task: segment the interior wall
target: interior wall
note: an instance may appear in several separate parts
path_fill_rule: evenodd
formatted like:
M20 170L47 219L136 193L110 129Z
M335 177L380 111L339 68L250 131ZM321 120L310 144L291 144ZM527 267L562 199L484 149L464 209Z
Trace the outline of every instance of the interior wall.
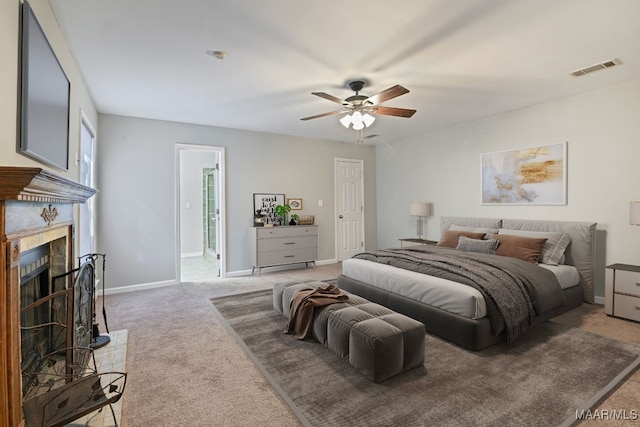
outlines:
M409 216L409 201L429 201L433 203L433 216L427 220L425 231L426 238L437 240L440 234L439 223L441 216L468 216L581 221L594 221L598 223L599 250L606 264L619 263L640 264L640 228L629 225L629 201L640 200L640 169L637 162L640 157L640 123L637 119L640 109L640 79L623 84L550 102L397 142L392 145L395 151L377 149L377 184L378 218L394 218L394 221L381 221L378 231L378 241L381 247L398 246L398 238L416 236L415 218ZM501 205L481 205L481 153L558 143L567 141L568 147L568 173L567 204L562 206ZM603 283L596 283L596 296L603 296Z
M107 286L116 287L176 281L175 218L175 143L221 146L226 149L226 236L227 272L231 275L250 271L249 259L248 232L253 220L253 193L284 193L286 197L303 198L303 210L299 213L314 215L320 228L319 260L335 260L335 244L334 158L363 159L365 167L365 227L367 248L376 248L375 148L366 145L342 143L247 131L100 114L98 171L100 186L98 217L99 251L108 253L112 268ZM318 207L318 200L323 200L323 207Z

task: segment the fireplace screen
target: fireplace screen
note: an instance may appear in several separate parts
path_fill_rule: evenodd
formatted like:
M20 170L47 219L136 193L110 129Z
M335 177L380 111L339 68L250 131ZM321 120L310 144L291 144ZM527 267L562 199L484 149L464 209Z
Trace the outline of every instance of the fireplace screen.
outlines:
M58 386L52 383L52 379L61 374L66 378L76 378L80 376L89 362L93 316L94 278L94 261L89 259L76 269L49 279L46 249L36 248L33 252L21 256L21 261L25 258L25 267L20 269L27 274L21 274L21 310L20 314L21 332L22 392L25 399L40 394Z

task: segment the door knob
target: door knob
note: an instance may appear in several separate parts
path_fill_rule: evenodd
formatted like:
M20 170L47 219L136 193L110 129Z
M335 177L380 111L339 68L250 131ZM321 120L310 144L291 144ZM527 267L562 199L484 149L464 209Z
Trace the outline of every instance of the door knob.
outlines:
M343 219L343 215L339 215L339 219Z

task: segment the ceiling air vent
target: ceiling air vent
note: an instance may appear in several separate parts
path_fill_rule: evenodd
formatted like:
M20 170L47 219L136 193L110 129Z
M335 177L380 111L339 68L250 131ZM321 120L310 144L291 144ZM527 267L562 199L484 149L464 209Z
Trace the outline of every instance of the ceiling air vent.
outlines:
M606 69L612 67L623 64L618 58L610 60L594 65L578 70L568 73L572 76L577 77L592 73L596 71Z

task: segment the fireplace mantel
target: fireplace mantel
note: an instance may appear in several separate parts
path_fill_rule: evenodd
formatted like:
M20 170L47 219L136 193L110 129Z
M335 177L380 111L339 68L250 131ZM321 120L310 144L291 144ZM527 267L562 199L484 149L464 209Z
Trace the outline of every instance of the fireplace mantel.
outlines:
M67 271L72 269L74 256L73 239L73 204L84 203L98 191L37 167L0 166L0 426L20 427L24 425L22 410L20 346L19 288L20 284L19 266L21 248L62 237L67 241L65 255Z
M56 175L41 168L0 166L0 200L15 200L52 203L83 203L96 193L95 189L80 184L74 181Z

